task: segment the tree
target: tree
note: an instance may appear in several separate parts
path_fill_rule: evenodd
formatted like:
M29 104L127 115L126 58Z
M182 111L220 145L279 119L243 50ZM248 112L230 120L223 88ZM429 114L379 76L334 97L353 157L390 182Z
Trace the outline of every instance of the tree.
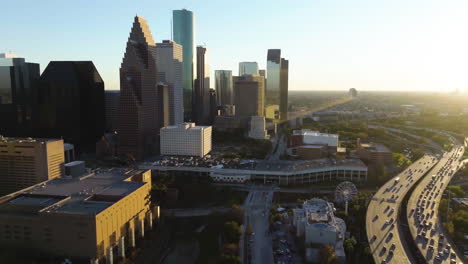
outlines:
M354 253L355 247L357 243L357 242L354 237L352 237L350 238L345 240L343 245L346 252L349 256L350 258L353 253Z
M240 258L239 256L229 255L224 254L222 255L221 255L219 263L222 264L239 264L240 262Z
M234 243L227 243L229 244L224 244L224 246L223 250L224 254L229 255L238 255L239 253L239 248L238 244Z
M448 233L452 235L454 232L454 225L452 221L448 221L447 223L443 224L446 229L448 232Z
M447 190L450 192L451 198L461 198L465 196L465 193L463 189L458 185L452 185L447 187Z
M331 246L322 246L320 250L320 264L338 264L338 257L336 256L334 248Z
M250 235L250 233L251 235L253 231L252 230L252 226L249 224L246 229L246 233Z
M229 221L224 224L224 234L225 238L228 243L238 243L241 233L240 227L238 223L234 221Z
M235 204L234 203L231 207L231 209L228 213L227 216L227 220L229 221L233 221L237 222L240 226L244 221L244 211L239 205Z

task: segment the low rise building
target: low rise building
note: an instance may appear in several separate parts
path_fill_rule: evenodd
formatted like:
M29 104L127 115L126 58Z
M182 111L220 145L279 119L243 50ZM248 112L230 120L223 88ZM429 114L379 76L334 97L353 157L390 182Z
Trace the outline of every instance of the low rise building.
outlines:
M22 251L33 250L49 255L80 260L91 260L91 263L97 263L105 257L107 263L112 263L114 256L114 248L117 247L118 257L125 257L125 246L134 247L136 236L144 236L145 231L152 227L153 219L159 216L159 208L150 206L151 170L112 169L95 171L90 173L86 171L79 161L69 165L73 171L69 176L49 180L0 198L0 247L14 250L18 249Z
M309 129L302 129L300 130L294 130L290 138L289 147L293 148L306 145L310 145L325 146L328 152L336 153L339 145L339 136L336 134L321 133L317 131L313 131Z
M64 168L64 152L65 150L63 140L59 139L41 139L4 137L0 136L0 196L17 191L47 180L63 176Z
M265 117L261 116L252 116L250 122L248 137L250 138L259 139L269 139L266 128Z
M325 246L323 245L333 246L338 257L344 259L345 255L343 246L346 230L346 225L343 220L334 216L334 208L333 203L320 199L312 199L304 202L301 209L293 209L293 225L296 229L296 235L299 237L304 237L306 247L317 245Z
M160 132L161 150L162 155L196 156L203 157L211 151L212 145L212 126L196 126L195 123L183 123L175 126L169 126L161 128Z
M360 159L361 159L369 164L378 165L385 165L389 166L393 164L393 154L385 145L377 143L361 143L359 139L357 141L357 153Z

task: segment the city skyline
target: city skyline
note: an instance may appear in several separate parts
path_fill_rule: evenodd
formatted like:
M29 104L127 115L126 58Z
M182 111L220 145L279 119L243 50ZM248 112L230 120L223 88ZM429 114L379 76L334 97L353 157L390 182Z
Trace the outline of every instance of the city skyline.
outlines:
M302 1L293 6L283 3L273 6L264 1L258 1L249 6L248 14L243 14L242 4L227 3L230 14L217 14L209 2L199 6L195 1L182 1L174 4L143 1L136 5L102 1L92 11L86 8L87 18L81 19L85 8L76 3L63 3L47 2L40 5L32 2L14 3L5 3L5 10L23 10L4 14L5 22L14 18L25 22L12 24L6 23L0 27L9 37L3 41L2 52L11 52L42 65L41 71L51 60L92 60L103 77L108 90L119 89L118 78L119 53L122 49L129 23L135 14L146 18L158 42L165 39L170 39L172 10L186 8L194 12L198 45L205 43L210 47L212 72L217 69L230 69L236 73L238 63L242 61L257 61L260 68L265 68L265 51L269 48L281 48L285 56L291 60L290 79L290 90L344 90L354 86L359 90L426 90L448 91L457 88L467 90L467 81L463 73L468 66L468 38L459 32L468 24L468 18L462 14L468 5L465 1L452 1L446 4L439 1L422 1L382 3L331 1L324 3L309 3ZM256 27L245 27L241 34L225 34L220 38L219 33L222 28L226 33L247 24L256 24ZM276 20L271 13L276 14L281 11L284 19ZM29 43L32 38L36 39L34 47ZM272 11L259 13L261 9ZM108 43L118 43L109 47ZM243 17L242 21L236 18Z

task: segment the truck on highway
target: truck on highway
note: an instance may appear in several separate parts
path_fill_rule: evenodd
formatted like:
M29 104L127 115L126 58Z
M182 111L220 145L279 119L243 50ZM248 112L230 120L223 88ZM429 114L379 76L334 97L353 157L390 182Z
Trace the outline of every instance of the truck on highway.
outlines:
M396 177L394 181L394 185L398 184L400 180L400 177Z

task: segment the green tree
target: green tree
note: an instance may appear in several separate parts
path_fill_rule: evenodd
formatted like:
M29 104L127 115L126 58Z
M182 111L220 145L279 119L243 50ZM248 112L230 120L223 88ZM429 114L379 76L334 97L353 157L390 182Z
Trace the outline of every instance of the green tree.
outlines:
M334 248L331 246L322 246L320 250L320 264L338 264L338 257L336 256Z
M238 223L234 221L229 221L224 224L224 236L227 242L230 243L238 243L240 236L241 232L240 227Z
M461 198L465 196L465 191L460 187L462 186L456 185L452 185L447 187L447 190L450 192L451 198Z
M344 248L346 252L346 253L352 255L354 252L355 247L357 243L356 239L353 237L350 238L345 240L343 246L344 244Z

